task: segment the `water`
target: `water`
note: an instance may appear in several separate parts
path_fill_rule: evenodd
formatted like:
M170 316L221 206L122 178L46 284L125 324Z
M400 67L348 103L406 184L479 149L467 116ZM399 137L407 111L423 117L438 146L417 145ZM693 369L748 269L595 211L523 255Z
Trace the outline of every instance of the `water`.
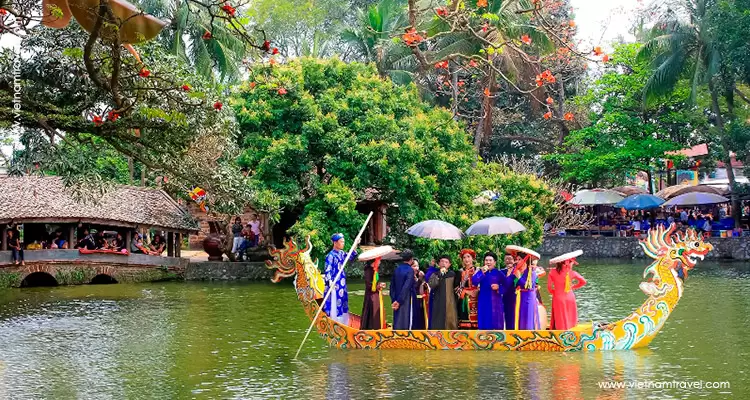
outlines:
M702 264L689 275L685 295L664 328L649 348L635 351L583 353L531 353L423 351L346 351L331 349L313 332L298 362L291 360L309 324L288 281L277 285L269 283L219 284L197 283L157 283L0 290L0 398L27 399L275 398L287 399L464 398L590 399L727 397L748 398L750 387L747 362L750 348L744 337L750 329L750 266L743 264ZM645 264L594 263L578 267L590 284L578 292L580 320L613 320L622 318L646 298L637 288ZM652 386L648 389L600 389L598 381L676 381L728 381L732 388L701 390ZM352 309L361 310L362 295L352 294ZM362 282L350 286L350 291L363 290Z

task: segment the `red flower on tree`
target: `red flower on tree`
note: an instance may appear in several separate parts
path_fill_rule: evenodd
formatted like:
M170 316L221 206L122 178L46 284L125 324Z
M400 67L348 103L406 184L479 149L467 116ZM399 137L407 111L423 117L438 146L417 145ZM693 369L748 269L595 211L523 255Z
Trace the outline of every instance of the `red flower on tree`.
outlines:
M108 120L114 122L119 118L119 114L115 112L113 111L115 110L112 110L108 112L107 117Z
M569 113L565 113L563 118L567 121L572 121L574 119L574 115L572 113L568 112Z
M556 79L549 70L546 70L540 74L537 75L535 80L537 86L541 86L545 83L555 83Z
M249 85L251 89L254 89L256 86L256 82L252 81Z
M478 64L477 64L475 60L472 59L468 64L468 66L474 68L472 67L477 67Z
M211 32L207 31L206 30L202 37L203 40L208 40L212 39L212 35Z
M606 63L606 62L610 61L610 56L606 54L605 54L602 59L602 61Z
M488 97L490 96L490 92L489 88L485 88L484 91L484 95Z
M424 39L421 35L416 32L416 30L417 29L411 28L403 35L402 36L402 40L409 46L414 45L419 43Z
M570 28L574 28L576 25L575 21L571 20L568 23L568 24Z
M480 8L486 8L488 5L488 1L486 0L477 0L477 7Z
M524 44L529 45L532 43L532 39L527 34L523 34L520 39Z
M547 97L546 99L546 103L550 105L554 104L554 100L550 97Z
M269 60L269 64L272 66L276 65L277 61L275 59L272 58Z
M144 68L142 68L139 73L139 76L143 78L148 78L146 77L150 76L150 72L148 69Z
M101 126L103 122L102 117L97 115L93 117L93 121L96 127L97 126Z
M449 65L449 64L448 60L444 60L435 64L435 67L439 69L447 69Z
M272 50L272 55L276 55L280 53L279 52L278 48L274 47Z
M232 17L235 16L236 9L230 5L224 5L222 8L222 10Z
M484 23L486 24L483 24L482 29L483 32L487 32L488 28L488 23Z
M287 94L287 90L286 89L282 87L283 88L279 88L277 92L278 92L279 95L283 95Z
M598 46L593 49L593 53L595 56L599 56L603 54L602 48Z
M267 40L266 39L261 47L262 50L268 52L270 49L270 41Z
M214 103L213 108L218 111L220 111L222 109L223 105L221 102L218 101Z
M549 111L547 112L543 115L544 119L548 119L547 120L552 118L552 112Z
M190 86L186 84L185 84L183 85L182 86L182 90L187 91L185 92L190 91Z
M442 6L435 9L437 15L440 16L444 17L448 15L448 11L446 7L442 7Z
M461 87L465 85L465 82L461 80L460 79L457 83L458 86Z

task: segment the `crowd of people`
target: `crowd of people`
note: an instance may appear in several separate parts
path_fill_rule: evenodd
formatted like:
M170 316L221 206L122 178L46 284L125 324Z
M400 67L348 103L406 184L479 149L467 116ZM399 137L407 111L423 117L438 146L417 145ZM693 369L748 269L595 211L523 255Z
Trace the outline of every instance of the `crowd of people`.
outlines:
M460 267L452 269L452 258L446 254L431 260L426 270L422 271L412 251L404 250L400 255L401 261L394 271L390 283L391 307L393 311L393 330L446 330L469 329L492 330L541 330L546 329L565 330L573 328L577 323L577 310L574 291L586 284L585 278L573 270L581 250L551 259L549 274L538 263L540 255L532 250L512 245L506 247L502 267L498 266L498 255L488 250L481 259L481 266L476 266L477 253L471 249L463 249L458 255ZM350 324L345 271L341 271L345 263L344 236L338 233L332 236L333 248L326 257L324 278L327 300L322 304L323 310L329 317L343 324ZM382 308L381 293L387 285L379 280L379 268L381 257L365 262L365 297L359 329L383 329L387 327ZM549 275L546 287L552 296L552 309L549 324L540 293L539 278Z
M69 249L104 250L123 253L134 253L152 255L162 255L168 246L163 235L156 233L150 241L146 242L145 237L138 232L134 232L129 251L122 233L114 231L111 238L106 237L105 232L93 229L84 228L79 234L80 239L73 245L64 237L62 231L58 230L41 240L35 240L25 246L25 250L60 249ZM15 227L7 230L7 245L12 254L14 264L24 265L24 246L20 238L20 231Z
M725 203L714 207L697 207L681 208L669 210L659 209L644 211L627 211L623 209L612 209L599 212L596 217L596 231L615 231L614 236L635 236L657 226L667 227L674 223L677 229L681 230L692 228L702 233L710 234L716 231L724 230L728 231L734 230L741 234L741 227L735 227L729 208ZM552 229L552 225L547 223L544 228L545 232L549 234L559 234ZM742 214L748 216L749 210Z
M237 261L242 261L245 257L246 252L251 249L257 248L262 243L263 239L262 231L263 227L262 223L258 218L258 214L251 214L251 220L245 225L243 225L241 217L236 217L232 229L233 240L232 253L234 254Z

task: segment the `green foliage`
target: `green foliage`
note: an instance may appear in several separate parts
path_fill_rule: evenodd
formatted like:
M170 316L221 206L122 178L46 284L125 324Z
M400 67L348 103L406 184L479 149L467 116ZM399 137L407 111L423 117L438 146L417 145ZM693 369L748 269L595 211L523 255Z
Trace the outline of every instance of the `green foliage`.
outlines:
M21 274L16 272L12 272L0 271L0 289L7 288L16 287L20 284Z
M88 283L96 274L96 270L92 268L74 268L72 269L59 269L56 273L55 278L59 285L78 285Z
M404 233L410 225L427 219L439 219L451 222L464 229L480 218L500 213L518 218L530 228L529 232L514 239L515 243L535 245L541 237L541 225L552 194L533 178L518 176L498 165L486 166L479 161L461 125L453 120L446 110L429 106L420 100L415 86L396 86L390 81L380 79L374 67L356 63L345 64L338 60L319 60L304 58L282 66L260 67L252 71L252 84L245 83L232 101L241 132L240 141L244 151L238 162L251 169L251 183L278 196L285 211L300 217L290 231L301 236L309 233L319 256L330 247L330 234L341 230L351 242L365 218L355 210L358 201L364 200L366 191L388 207L387 216L390 237L397 247L409 246L419 251L459 250L462 243L415 241ZM493 203L493 207L475 207L471 201L484 189L507 191L507 199Z
M659 165L660 160L666 158L665 152L682 149L707 137L708 123L703 114L698 114L684 104L689 89L688 85L680 84L668 95L661 96L648 110L641 109L641 94L652 73L646 61L639 60L640 43L617 46L614 56L615 63L610 64L587 92L574 100L581 106L592 109L590 125L569 133L561 153L549 155L548 159L556 161L561 166L563 177L580 183L619 184L627 173L646 171Z

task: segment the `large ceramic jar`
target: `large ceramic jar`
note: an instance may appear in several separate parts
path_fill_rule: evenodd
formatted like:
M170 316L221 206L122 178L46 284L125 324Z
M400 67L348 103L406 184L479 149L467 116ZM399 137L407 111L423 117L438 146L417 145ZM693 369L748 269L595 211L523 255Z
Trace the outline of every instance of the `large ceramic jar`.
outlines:
M220 235L214 233L210 233L203 241L203 246L204 250L208 255L208 261L223 261L223 256L222 241Z

